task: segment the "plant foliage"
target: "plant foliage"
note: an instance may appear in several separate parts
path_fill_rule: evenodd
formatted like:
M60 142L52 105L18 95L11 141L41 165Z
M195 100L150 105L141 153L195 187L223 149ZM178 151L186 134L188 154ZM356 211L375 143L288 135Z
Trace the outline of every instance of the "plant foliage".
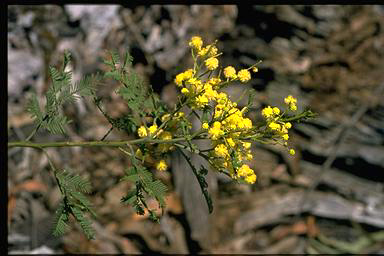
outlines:
M87 76L72 85L72 75L71 71L66 71L67 66L70 64L71 56L69 52L65 52L64 54L63 67L59 70L51 66L49 68L49 73L52 80L52 84L46 93L46 102L44 110L41 109L38 102L36 94L33 94L27 105L27 110L35 121L37 127L46 129L53 134L65 134L65 126L71 121L61 113L61 107L66 103L72 103L77 97L94 95L95 91L95 82L101 78L97 75L91 76Z
M95 232L91 225L91 220L84 215L88 212L95 216L96 216L95 212L92 210L92 206L90 202L83 193L90 193L91 187L89 181L85 180L78 175L72 173L66 170L62 170L64 171L57 172L56 177L61 191L63 195L63 199L56 213L56 217L53 234L57 236L65 233L68 228L69 216L72 215L79 224L85 235L90 239L94 239L94 234Z

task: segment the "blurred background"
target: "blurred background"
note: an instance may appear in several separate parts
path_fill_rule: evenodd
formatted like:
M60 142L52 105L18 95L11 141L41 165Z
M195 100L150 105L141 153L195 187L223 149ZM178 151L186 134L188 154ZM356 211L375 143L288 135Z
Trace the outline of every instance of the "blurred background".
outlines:
M76 225L72 223L70 232L59 238L51 236L52 221L61 196L55 180L49 171L48 159L39 151L28 148L11 148L8 152L8 252L69 253L366 253L384 253L384 6L331 5L301 6L170 5L134 6L102 5L68 5L14 6L8 6L8 141L24 140L33 129L33 122L25 110L27 99L32 92L36 92L40 100L44 102L44 94L51 83L47 71L49 65L60 66L64 49L70 50L73 58L73 81L84 75L107 69L100 59L107 56L107 50L130 51L134 58L134 67L170 107L174 103L178 93L173 82L174 76L193 64L187 42L193 35L200 35L207 44L218 38L218 49L223 52L220 61L223 66L231 65L238 69L250 66L260 59L259 71L247 86L232 86L227 91L235 100L247 87L256 89L256 106L274 105L281 106L284 97L290 94L298 98L299 110L307 106L319 114L318 118L294 126L290 133L291 142L297 153L292 157L281 146L253 145L254 156L251 165L258 177L254 185L239 184L211 171L208 178L215 211L210 216L199 187L188 166L173 154L169 172L155 174L169 186L166 212L159 223L153 223L145 216L137 216L131 207L120 204L120 198L130 189L130 184L119 182L130 162L120 151L108 148L52 148L47 150L58 168L71 168L91 181L93 188L90 198L98 215L94 225L97 239L89 242ZM64 111L74 122L67 128L68 136L53 136L41 130L32 141L99 140L111 127L89 98L65 107ZM114 92L118 84L104 84L99 87L98 95L102 97L105 110L114 118L127 112L126 103ZM106 139L117 140L135 137L114 130ZM249 114L254 121L261 117L258 112ZM201 159L192 159L197 165Z

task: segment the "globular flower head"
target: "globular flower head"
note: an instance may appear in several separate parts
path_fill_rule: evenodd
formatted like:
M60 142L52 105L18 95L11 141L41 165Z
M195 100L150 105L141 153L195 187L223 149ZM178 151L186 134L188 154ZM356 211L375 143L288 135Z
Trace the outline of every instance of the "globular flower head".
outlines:
M220 144L215 147L215 154L220 157L225 158L229 155L228 152L228 151L227 147L223 144Z
M290 149L289 152L291 155L295 155L295 150L294 149Z
M147 131L145 127L143 126L142 126L138 129L138 133L139 137L146 137L147 135Z
M214 121L213 127L212 127L208 130L208 134L209 134L212 140L217 140L224 132L221 128L221 123L217 121L215 123Z
M250 184L254 184L256 182L256 178L257 178L255 174L254 174L247 176L245 179L246 182Z
M284 101L287 105L291 104L295 104L297 103L297 99L295 99L292 95L288 95L285 99L284 97Z
M208 122L207 124L206 122L202 124L202 128L204 129L208 129L209 127Z
M289 104L291 105L289 106L292 111L296 111L297 110L297 106L293 104Z
M251 75L249 71L245 69L243 69L239 71L237 75L240 81L244 83L250 80L251 79Z
M205 64L208 70L215 70L218 66L219 62L217 58L211 57L209 58L206 60L205 59Z
M237 173L238 178L239 177L246 177L255 173L254 172L247 164L242 165L238 170Z
M284 124L285 128L290 129L292 126L293 125L289 122L287 122Z
M228 67L224 68L224 76L229 79L236 79L237 77L235 68L231 66L226 66Z
M150 126L148 130L149 130L150 135L152 135L156 132L157 128L158 128L156 124L152 124L154 125Z
M280 113L280 109L276 107L273 108L273 112L276 116L277 115Z
M271 122L270 124L269 122L269 128L273 130L279 131L281 129L281 125L275 122Z
M168 167L167 162L166 164L165 160L161 159L163 160L158 161L156 164L156 169L160 171L165 171Z
M273 108L270 106L267 107L262 110L262 114L265 118L269 118L273 116L274 112L273 113Z
M205 95L201 95L197 97L196 98L196 105L200 108L201 108L207 105L209 101L207 97Z
M201 37L197 36L193 36L190 41L189 43L189 47L190 46L198 50L200 50L203 45L203 41Z

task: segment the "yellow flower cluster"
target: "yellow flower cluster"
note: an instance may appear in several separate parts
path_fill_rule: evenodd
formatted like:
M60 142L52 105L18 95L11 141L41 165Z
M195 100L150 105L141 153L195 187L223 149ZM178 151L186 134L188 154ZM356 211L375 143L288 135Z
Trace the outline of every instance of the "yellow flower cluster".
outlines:
M149 135L151 136L155 134L157 130L157 134L159 134L163 131L159 131L158 130L158 126L155 123L152 125L148 128L147 128L144 126L139 127L138 132L139 137L145 137Z
M254 172L248 165L244 164L239 169L237 173L237 175L239 178L241 177L245 178L245 181L252 184L255 183L256 179L256 174L255 176Z
M237 80L244 83L251 79L251 74L247 69L243 69L236 73L236 69L231 66L226 67L223 72L225 80L223 82L220 76L221 72L216 76L212 73L219 68L219 61L217 57L221 54L216 47L216 42L205 46L201 37L195 36L190 39L189 45L192 49L192 53L195 61L194 69L190 69L177 75L176 76L174 81L177 86L181 87L180 89L181 93L190 99L192 108L203 109L207 107L211 102L219 100L223 98L217 91L230 80L231 81ZM198 72L206 74L209 72L209 78L206 82L202 80L202 75L198 76ZM204 72L200 72L202 67L205 67L206 71ZM253 66L248 69L255 68Z
M290 95L288 96L284 99L284 101L288 106L289 104L289 108L293 111L296 111L297 109L297 104L296 106L297 101L298 100L294 98L294 97Z
M211 165L235 179L251 184L256 182L256 174L247 161L253 160L252 141L268 141L272 140L287 147L289 138L288 131L293 125L286 120L295 120L301 118L302 114L298 117L286 116L285 111L273 106L267 106L260 112L265 119L265 126L253 125L252 120L246 117L247 110L253 106L250 102L244 107L237 106L222 89L231 82L236 81L243 83L250 81L251 77L251 71L254 73L258 72L257 63L246 69L237 70L232 66L228 66L221 70L218 58L221 54L216 47L216 42L206 45L200 37L194 35L189 42L194 62L193 69L189 69L176 75L174 81L179 88L181 93L179 100L180 105L176 105L175 111L170 114L158 115L156 112L152 125L139 127L137 132L139 137L144 138L138 142L144 141L149 143L137 150L136 157L148 162L158 170L163 171L167 170L166 156L169 152L177 147L187 149L204 157ZM191 134L192 125L183 112L176 112L186 106L192 109L191 113L197 116L201 122L201 129ZM200 150L191 142L195 139L211 139L211 148L204 150ZM290 95L283 100L293 112L297 109L297 100ZM295 149L287 149L291 155L295 154Z
M262 116L266 119L267 123L266 126L272 133L277 135L282 138L283 141L286 141L289 139L288 131L291 127L292 129L292 124L290 122L286 122L281 119L280 110L278 107L274 107L268 106L261 110L261 112ZM284 99L284 102L288 105L291 110L295 111L297 108L296 106L297 100L290 95ZM295 153L294 149L290 149L289 152L292 155L296 154ZM284 145L287 146L287 143L285 142Z
M251 75L249 71L245 69L243 69L239 71L237 75L240 81L244 83L249 81L251 79Z
M214 70L218 67L219 63L218 59L213 57L208 58L206 61L205 59L205 64L208 70Z
M216 47L216 42L204 47L201 37L193 36L189 43L192 49L192 53L195 62L194 69L190 69L177 75L174 82L180 87L181 92L190 102L189 107L203 110L211 104L214 108L211 121L202 123L202 129L208 132L208 136L212 141L214 149L210 154L217 168L222 169L229 170L232 177L236 179L241 178L250 183L255 183L256 177L252 170L248 167L246 175L237 175L238 172L244 172L245 168L241 161L249 160L253 158L251 150L251 143L239 138L248 134L252 128L252 121L244 116L246 108L240 110L235 102L231 101L226 93L218 91L230 81L239 81L243 83L248 82L251 78L250 68L256 73L254 65L247 69L241 69L238 73L234 67L228 66L214 76L213 72L219 68L219 61L217 57L221 54ZM205 74L209 73L208 79L204 81L201 73ZM203 65L206 71L200 69ZM224 78L220 77L223 72Z
M191 69L188 69L188 70L184 72L177 75L174 81L175 81L175 84L181 87L182 85L183 87L183 82L188 80L193 77L194 73L195 72Z
M196 49L197 50L201 50L201 49L203 45L203 39L202 41L201 37L197 36L193 36L195 37L192 37L190 43L189 41L189 46L190 46Z
M228 79L229 79L233 80L237 78L236 71L234 67L230 66L229 66L225 68L224 71L224 76Z
M168 166L164 159L161 160L156 163L156 169L160 171L165 171L168 167Z

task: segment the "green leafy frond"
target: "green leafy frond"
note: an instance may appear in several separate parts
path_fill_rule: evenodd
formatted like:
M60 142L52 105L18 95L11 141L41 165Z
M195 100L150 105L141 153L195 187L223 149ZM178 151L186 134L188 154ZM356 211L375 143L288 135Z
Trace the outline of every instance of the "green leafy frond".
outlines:
M144 114L142 109L148 108L152 108L150 112L153 110L152 100L151 96L152 92L148 90L148 86L144 82L144 81L132 68L132 63L133 59L127 50L124 56L124 60L122 65L119 66L115 64L121 64L121 59L117 51L110 51L111 61L107 60L104 60L104 63L111 67L110 71L105 72L104 76L109 77L113 79L122 83L123 85L117 92L127 103L128 107L132 110L133 113L140 113Z
M58 172L57 176L61 185L72 190L80 190L78 191L89 193L91 189L91 185L89 181L84 179L79 175L66 170L61 171L63 172Z
M139 174L142 181L146 183L151 182L153 177L152 173L148 170L145 168L140 168L138 171Z
M64 72L65 69L68 64L70 63L71 59L71 53L69 51L65 50L64 52L63 63L62 71Z
M128 50L125 53L124 57L124 61L123 66L122 68L131 67L133 62L133 58L130 54Z
M57 116L52 116L42 123L42 127L47 129L49 131L54 134L65 134L65 125L66 125L71 121L69 120L68 120L66 116L60 115L55 115Z
M43 119L43 114L41 111L37 97L38 96L34 93L33 93L27 104L27 110L30 114L32 118L36 119L37 122L41 122Z
M127 195L122 197L121 200L122 203L127 204L133 204L137 199L136 193L137 193L136 189L135 188L133 189L127 193Z
M120 63L120 58L119 54L117 50L114 50L110 51L110 52L112 60L112 63L115 65Z
M78 82L73 85L71 89L71 93L73 94L77 94L81 96L91 96L94 94L95 90L94 84L92 83L93 81L93 77L88 75L83 78Z
M82 193L78 191L70 191L69 193L74 199L78 200L80 204L84 207L86 207L83 209L87 210L91 209L92 205L90 201Z
M91 203L82 192L88 192L91 190L90 183L82 178L78 175L70 172L66 170L56 172L56 177L58 181L60 189L63 194L63 202L60 206L57 212L58 219L57 220L55 229L57 234L63 234L65 231L63 221L67 224L69 219L69 213L71 213L79 223L84 232L89 239L92 239L94 236L94 231L91 225L91 221L84 216L85 212L89 212L96 217L96 213L92 209ZM61 215L66 214L66 217Z
M62 235L67 231L69 227L68 223L69 219L69 217L68 210L67 212L64 204L62 201L56 211L56 215L54 223L53 235L58 236Z
M165 206L165 202L164 198L166 194L167 189L166 185L161 182L160 180L154 180L156 181L146 183L145 186L145 188L151 196L155 197L159 203L161 208L164 208Z
M83 212L80 208L76 207L71 207L71 210L75 218L79 223L84 233L87 237L89 239L94 239L95 237L95 231L92 226L92 222L87 218L85 217Z
M51 65L49 68L49 73L52 80L52 86L50 86L46 93L46 102L44 111L40 110L37 98L34 94L27 105L27 110L38 123L39 127L44 128L55 134L64 134L65 130L64 128L70 121L65 117L59 111L63 104L73 102L78 96L88 96L95 95L96 88L94 84L102 78L99 74L85 77L73 85L72 82L72 71L65 71L65 67L70 63L71 58L70 53L66 51L64 54L63 67L59 70Z
M142 166L137 166L135 165L126 170L125 169L126 175L120 181L129 181L135 183L135 188L128 192L127 195L122 197L121 200L122 203L129 204L133 206L138 214L145 213L142 211L145 207L150 213L150 218L154 220L158 220L156 214L149 209L146 204L145 199L143 195L144 192L158 201L161 208L164 209L165 207L165 196L167 191L167 187L159 180L154 180L153 175L149 170Z

